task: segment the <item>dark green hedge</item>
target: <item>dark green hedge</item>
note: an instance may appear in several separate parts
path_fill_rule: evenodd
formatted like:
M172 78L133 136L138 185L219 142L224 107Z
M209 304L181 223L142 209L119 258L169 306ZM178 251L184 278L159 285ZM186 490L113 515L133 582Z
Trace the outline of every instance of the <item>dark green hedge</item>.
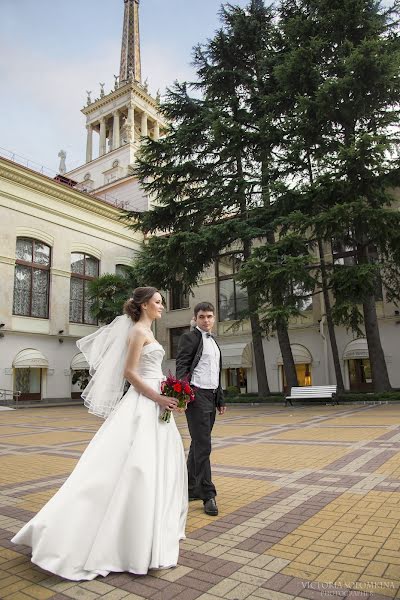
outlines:
M398 391L379 393L347 393L337 396L337 400L341 403L354 402L377 402L400 401L400 390L396 390ZM236 403L250 404L251 403L284 403L286 397L282 394L276 394L266 397L261 397L254 393L248 393L235 396L226 395L225 400L227 404ZM301 403L302 401L297 400L293 403ZM315 402L314 400L310 400L309 403ZM325 402L325 400L321 399L321 403Z
M266 397L260 397L256 393L252 394L242 394L235 396L225 395L225 399L226 403L259 403L280 402L284 402L285 398L283 394L276 394Z
M400 401L400 390L391 392L373 393L347 393L337 396L338 402L379 402L396 401Z

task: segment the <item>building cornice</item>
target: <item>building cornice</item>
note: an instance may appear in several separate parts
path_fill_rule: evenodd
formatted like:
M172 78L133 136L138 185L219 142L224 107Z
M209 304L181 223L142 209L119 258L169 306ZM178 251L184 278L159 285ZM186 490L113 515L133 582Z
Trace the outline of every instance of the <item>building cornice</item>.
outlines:
M98 110L104 108L109 108L110 102L117 100L132 91L139 98L149 105L158 113L160 109L158 102L142 88L134 82L127 82L127 83L101 98L96 100L89 105L80 110L86 116L90 116ZM160 115L160 122L164 124L164 120Z
M71 189L27 168L9 161L0 157L0 181L7 182L19 185L28 191L36 191L44 195L54 202L54 206L44 206L39 196L35 198L30 194L25 194L0 188L0 205L10 208L10 201L14 202L14 210L26 213L26 206L44 213L43 219L54 222L50 215L54 215L59 219L67 219L73 227L87 226L104 240L104 235L110 235L131 247L142 244L142 237L128 230L123 224L120 219L123 213L120 209L114 207L99 199L95 199L86 193ZM106 219L102 223L101 218ZM71 209L81 209L76 211Z
M122 211L100 199L95 198L90 195L72 188L70 189L66 186L28 168L0 157L0 178L11 181L25 187L42 193L66 203L72 205L113 220L119 220Z

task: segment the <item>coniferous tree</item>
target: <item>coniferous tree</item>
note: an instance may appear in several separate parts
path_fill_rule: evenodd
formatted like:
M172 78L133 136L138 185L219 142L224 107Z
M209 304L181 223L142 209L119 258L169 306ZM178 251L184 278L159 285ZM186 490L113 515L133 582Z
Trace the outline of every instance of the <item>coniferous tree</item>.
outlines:
M128 214L129 218L138 219L131 226L147 233L159 233L157 237L150 238L140 262L143 277L168 289L178 275L188 288L193 288L205 267L215 261L223 250L232 249L242 254L244 263L250 257L254 239L264 238L265 231L258 223L254 210L262 203L260 158L255 153L255 135L259 140L258 119L249 103L249 78L254 77L254 64L248 72L250 58L246 63L242 50L248 51L248 39L238 39L240 28L234 28L235 19L243 19L244 11L233 6L222 9L223 26L208 43L195 49L194 58L198 79L192 86L177 84L168 93L162 109L171 126L167 136L158 142L150 141L145 145L138 161L137 173L149 195L156 198L154 209L146 214ZM249 312L260 395L269 393L259 317L253 291L249 285L248 290ZM265 32L271 29L272 17L259 1L254 0L249 7L249 13L259 26L257 43L260 43L260 32L264 37L260 51L264 51ZM201 98L192 97L187 90L195 88L200 92Z
M392 151L398 137L399 79L399 40L397 24L394 19L398 14L397 6L385 10L374 0L283 0L280 11L281 47L282 58L277 76L281 88L287 90L289 112L285 120L287 142L282 160L297 181L297 189L282 197L281 209L289 215L295 208L303 214L303 221L295 210L291 224L300 224L299 230L311 229L319 244L324 297L329 304L328 286L334 290L335 304L331 313L338 323L343 323L360 332L361 316L365 326L374 384L377 391L391 389L377 324L375 293L379 276L384 281L389 299L399 298L399 277L397 257L399 238L399 217L390 209L391 199L388 189L391 183L398 182L398 160L393 158ZM353 260L344 267L325 264L324 245L332 242L345 248ZM378 265L375 258L376 253L385 264ZM362 304L362 316L356 307Z

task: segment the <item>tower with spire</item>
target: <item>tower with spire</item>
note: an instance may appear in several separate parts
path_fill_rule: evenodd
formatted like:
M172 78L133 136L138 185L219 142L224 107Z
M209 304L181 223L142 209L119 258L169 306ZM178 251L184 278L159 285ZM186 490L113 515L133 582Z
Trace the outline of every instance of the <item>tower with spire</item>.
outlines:
M87 103L82 112L86 118L87 139L85 164L68 172L66 176L78 182L78 188L91 192L104 199L128 208L145 211L148 207L148 201L141 191L136 180L131 174L136 154L144 137L158 138L165 128L166 124L159 112L158 98L153 98L148 92L146 83L142 85L139 24L139 0L124 0L124 18L122 34L120 70L119 76L114 75L114 89L106 93L104 89L104 84L100 84L99 98L91 99L92 92L87 92Z

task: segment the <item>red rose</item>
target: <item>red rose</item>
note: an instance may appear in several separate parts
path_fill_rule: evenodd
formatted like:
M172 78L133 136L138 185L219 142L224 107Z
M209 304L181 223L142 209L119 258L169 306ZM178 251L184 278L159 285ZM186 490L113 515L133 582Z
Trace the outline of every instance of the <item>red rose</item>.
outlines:
M176 383L173 387L174 391L180 393L182 390L182 385L180 383Z
M190 386L188 385L190 384L186 384L184 388L184 390L186 394L190 394L191 390Z

